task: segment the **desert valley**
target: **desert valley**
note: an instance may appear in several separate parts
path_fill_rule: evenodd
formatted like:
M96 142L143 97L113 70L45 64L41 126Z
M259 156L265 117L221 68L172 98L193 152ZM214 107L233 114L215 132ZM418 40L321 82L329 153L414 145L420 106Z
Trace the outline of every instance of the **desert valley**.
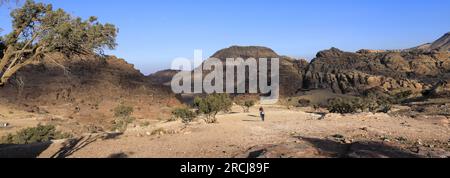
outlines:
M124 59L94 52L97 48L79 53L69 53L59 50L49 51L38 60L32 61L9 77L5 75L8 69L0 67L3 84L0 88L0 157L5 158L167 158L450 158L450 32L433 42L408 49L380 50L363 49L355 52L347 52L334 48L321 51L310 61L284 56L267 47L253 46L233 46L218 51L212 56L223 61L228 58L280 58L280 101L275 105L260 105L259 94L201 94L193 95L173 93L170 85L172 78L180 71L166 70L146 76ZM0 47L0 59L8 60L10 45L7 39ZM46 38L41 38L31 50L37 53ZM97 24L96 18L82 23L89 29ZM260 118L260 106L265 109L266 117L264 123ZM65 42L52 49L65 49ZM109 25L97 27L108 32Z

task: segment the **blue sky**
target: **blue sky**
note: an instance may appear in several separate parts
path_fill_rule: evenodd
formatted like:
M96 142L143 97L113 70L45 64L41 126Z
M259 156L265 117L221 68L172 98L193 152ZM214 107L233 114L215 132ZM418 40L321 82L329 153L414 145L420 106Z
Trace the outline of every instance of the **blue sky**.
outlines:
M194 49L203 49L205 59L218 50L233 45L256 45L270 47L280 54L311 59L318 51L332 47L336 47L348 51L355 51L362 48L377 49L394 49L407 48L435 40L445 33L450 31L450 1L446 0L316 0L127 0L41 0L41 2L52 3L55 7L62 8L74 15L86 18L92 15L98 16L101 21L115 24L120 30L118 38L119 47L109 53L125 59L146 74L170 67L171 61L177 57L193 58ZM10 25L9 10L15 6L11 4L0 8L0 27L8 33Z

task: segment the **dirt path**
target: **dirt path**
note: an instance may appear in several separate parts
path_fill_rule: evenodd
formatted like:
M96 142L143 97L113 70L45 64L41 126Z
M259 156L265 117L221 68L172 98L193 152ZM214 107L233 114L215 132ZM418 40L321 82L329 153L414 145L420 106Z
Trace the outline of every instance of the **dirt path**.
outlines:
M60 157L137 157L156 158L187 157L233 157L247 151L249 148L259 145L284 143L297 141L299 136L304 137L322 138L338 134L348 138L365 139L405 138L412 141L421 140L425 142L438 140L444 142L448 141L450 137L449 123L443 123L439 120L417 120L409 118L393 117L383 114L361 114L344 116L332 114L321 120L321 115L289 110L278 107L266 108L267 122L261 122L257 116L257 110L253 110L249 113L235 113L218 116L219 124L207 124L200 122L194 123L185 128L180 122L163 123L145 128L138 127L129 129L124 135L113 135L106 138L98 136L87 136L70 144L59 142L50 145L48 149L41 153L39 157L51 157L59 154ZM166 134L154 134L154 130L160 130ZM240 111L238 107L234 111Z

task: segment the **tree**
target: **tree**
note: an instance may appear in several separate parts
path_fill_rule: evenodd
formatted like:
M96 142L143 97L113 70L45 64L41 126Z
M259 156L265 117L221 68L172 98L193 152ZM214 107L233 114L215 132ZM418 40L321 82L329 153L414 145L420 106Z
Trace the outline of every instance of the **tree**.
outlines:
M96 17L91 17L87 20L83 20L79 17L75 18L61 9L54 10L50 4L36 3L32 0L27 0L24 5L20 8L13 10L11 14L12 20L12 32L2 38L1 41L5 47L0 63L0 86L5 85L12 76L19 70L25 66L44 59L47 54L54 52L59 52L69 56L70 55L88 54L93 53L102 54L104 48L113 49L117 46L116 39L118 29L113 25L108 23L104 24L99 23Z
M211 94L204 98L198 98L200 97L195 98L194 102L194 106L198 109L200 113L205 114L207 123L216 123L217 121L216 115L220 112L223 111L225 112L230 110L232 106L232 100L229 96L228 94Z
M122 133L125 132L129 124L130 124L136 119L131 116L134 110L134 108L130 106L128 106L121 104L114 109L114 115L116 118L116 120L114 120L112 130L122 132Z

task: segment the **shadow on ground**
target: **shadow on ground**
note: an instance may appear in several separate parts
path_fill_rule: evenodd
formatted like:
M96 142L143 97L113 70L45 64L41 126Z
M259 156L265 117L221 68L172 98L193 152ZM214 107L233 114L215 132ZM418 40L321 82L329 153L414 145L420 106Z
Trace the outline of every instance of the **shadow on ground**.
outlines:
M43 152L49 148L52 143L50 142L47 142L43 143L38 143L23 145L0 145L0 158L36 158Z
M114 139L122 135L122 133L108 133L110 134L98 135L93 135L85 136L73 139L70 139L62 143L62 147L54 154L49 158L66 158L72 155L76 152L93 143L100 139L105 140ZM53 144L53 142L46 142L42 143L37 143L21 145L0 145L0 158L37 158ZM116 157L124 157L124 155L116 155Z
M356 142L354 143L346 144L336 141L328 139L323 139L303 137L297 137L300 139L311 144L322 152L326 152L340 158L421 158L421 156L413 153L407 150L403 149L398 146L391 145L385 142L363 141Z
M110 158L129 158L128 154L127 154L123 152L120 153L112 154L109 156L107 157Z
M75 139L70 140L64 143L62 148L52 156L50 157L53 158L66 158L72 155L76 152L91 144L95 142L99 139L103 140L107 140L114 139L122 135L124 133L108 133L110 134L100 135L91 135L82 137Z
M392 145L382 142L363 141L346 144L336 140L305 137L294 137L299 140L295 142L257 146L250 149L245 153L235 157L240 158L425 158L423 156L413 153L398 146Z

